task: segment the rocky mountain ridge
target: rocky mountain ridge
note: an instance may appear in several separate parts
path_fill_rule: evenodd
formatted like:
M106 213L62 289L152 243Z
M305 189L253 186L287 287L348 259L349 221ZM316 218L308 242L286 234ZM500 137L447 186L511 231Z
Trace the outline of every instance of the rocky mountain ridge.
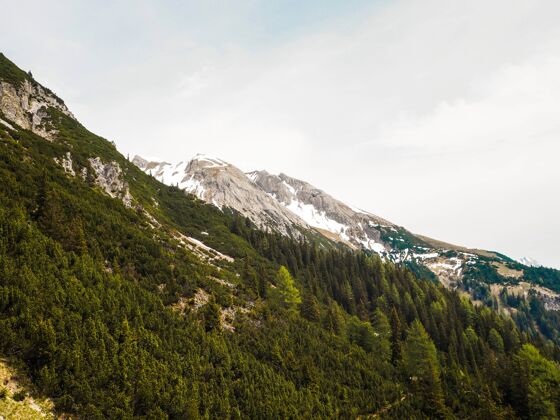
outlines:
M446 287L452 289L462 289L471 293L479 287L486 287L484 276L489 283L499 281L504 287L521 282L536 265L528 261L517 261L495 252L461 247L414 234L404 228L373 214L346 204L308 183L283 174L275 175L263 170L244 173L234 166L218 158L197 154L192 160L176 164L146 160L136 155L132 161L140 168L165 184L176 186L219 208L229 207L243 214L261 228L273 230L283 234L299 237L302 231L312 229L332 241L342 243L353 249L359 249L380 255L384 259L406 265L420 273L435 277ZM549 308L556 308L560 302L560 289L556 291L545 288ZM490 302L492 298L492 290L488 286L483 298ZM544 296L535 284L533 292Z
M131 161L141 169L167 185L176 186L221 209L225 207L235 209L249 218L261 229L278 231L283 234L295 237L301 237L300 229L309 229L308 225L280 204L272 197L258 187L239 169L223 160L203 155L197 155L191 160L173 165L166 162L150 162L136 155Z

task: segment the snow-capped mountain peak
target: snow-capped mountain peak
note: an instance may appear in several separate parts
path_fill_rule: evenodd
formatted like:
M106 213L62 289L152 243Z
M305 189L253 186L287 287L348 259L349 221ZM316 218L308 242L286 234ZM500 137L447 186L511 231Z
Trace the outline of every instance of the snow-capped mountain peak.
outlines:
M226 167L231 165L219 158L204 154L199 153L194 156L191 161L197 161L202 163L207 166L205 167L213 168Z
M531 267L542 267L542 264L541 264L537 261L534 259L527 257L522 257L516 260L518 261L518 262L524 265Z
M381 239L381 234L378 226L391 227L393 224L372 214L345 204L310 184L282 173L275 175L263 170L244 173L234 166L216 157L202 154L198 154L189 161L172 164L165 162L152 162L137 156L132 160L136 165L165 184L176 186L220 208L231 207L248 217L258 226L276 230L282 233L299 235L300 228L308 229L313 228L330 239L343 242L354 248L364 248L382 254L388 252L389 248Z
M236 210L250 219L260 228L268 230L275 230L283 234L300 237L299 229L309 229L307 224L256 185L251 179L238 168L223 160L209 155L197 154L189 161L172 164L165 162L150 162L137 156L132 160L140 169L166 184L176 186L221 209L225 207L231 208Z

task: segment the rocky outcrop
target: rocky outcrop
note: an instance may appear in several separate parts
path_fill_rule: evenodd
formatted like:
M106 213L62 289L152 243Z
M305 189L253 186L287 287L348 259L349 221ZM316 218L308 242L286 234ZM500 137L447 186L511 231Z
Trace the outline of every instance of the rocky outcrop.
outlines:
M61 158L54 158L55 162L61 166L67 174L74 176L75 176L75 172L73 168L73 166L72 157L70 152L68 152Z
M36 134L50 141L54 140L58 132L52 125L49 119L48 109L53 108L58 110L71 118L75 119L62 100L36 82L32 82L26 79L17 87L5 81L0 81L0 110L4 115L5 118L21 127L32 131Z
M132 207L132 196L129 191L128 183L123 179L122 170L119 164L114 161L104 164L99 157L95 158L89 158L90 165L95 174L95 184L101 188L109 195L114 198L118 198L122 200L126 207Z

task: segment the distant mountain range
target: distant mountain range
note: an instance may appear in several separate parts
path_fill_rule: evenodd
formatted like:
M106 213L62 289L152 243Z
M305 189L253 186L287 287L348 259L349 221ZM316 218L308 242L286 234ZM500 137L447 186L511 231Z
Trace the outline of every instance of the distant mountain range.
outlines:
M199 154L190 159L175 164L161 161L149 161L137 155L132 160L139 168L165 184L175 186L219 208L231 208L241 213L262 229L275 231L295 238L318 233L330 241L354 249L377 254L390 261L404 264L421 275L436 278L448 288L472 291L481 283L493 284L500 283L513 289L520 283L525 282L534 286L529 288L539 295L541 286L547 287L547 297L554 296L553 300L547 304L552 307L560 306L560 283L556 283L556 275L552 280L540 277L534 270L541 265L533 260L526 258L515 260L497 252L458 246L413 233L408 230L370 212L356 208L337 199L315 186L282 173L278 175L271 174L264 170L245 173L233 165L217 157ZM488 292L476 298L488 301L492 301L492 291L488 288Z

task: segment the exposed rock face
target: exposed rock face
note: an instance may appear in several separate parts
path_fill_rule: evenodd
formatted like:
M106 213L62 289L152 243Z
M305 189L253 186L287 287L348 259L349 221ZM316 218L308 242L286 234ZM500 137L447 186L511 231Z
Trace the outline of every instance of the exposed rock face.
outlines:
M320 230L329 232L356 247L369 249L380 253L386 251L386 247L381 240L380 233L376 226L393 226L393 224L381 218L367 212L353 208L334 198L328 194L306 182L288 176L284 174L272 175L265 171L256 171L248 174L249 178L263 190L272 196L284 206L304 220L307 224Z
M71 154L72 153L68 152L63 157L59 159L55 158L55 162L62 166L62 167L66 173L70 175L75 176L75 172L73 168L73 164Z
M283 234L291 235L296 237L301 236L297 227L309 228L306 223L255 184L238 168L219 159L201 155L198 155L189 162L181 162L175 165L164 162L149 162L137 156L132 161L143 170L168 185L175 185L199 198L220 208L228 207L236 210L249 218L261 229L278 231Z
M137 155L132 159L132 163L133 163L141 169L146 172L149 172L154 170L159 172L160 171L166 166L171 164L164 162L152 162L145 159Z
M13 126L8 122L0 118L0 124L1 124L6 127L12 130L16 129L13 127L15 126Z
M129 191L129 187L127 182L123 180L122 174L122 170L117 162L103 163L99 157L94 158L89 158L89 162L91 167L96 174L95 183L113 198L118 198L122 200L126 207L132 207L132 196Z
M30 130L44 138L51 141L55 138L57 132L49 123L47 110L49 107L57 109L63 113L74 119L74 117L61 100L37 83L33 83L26 79L19 88L3 81L0 82L0 109L6 118L23 128Z
M546 310L553 311L560 311L560 297L557 297L553 298L548 296L544 296L542 299L544 300L544 305Z

